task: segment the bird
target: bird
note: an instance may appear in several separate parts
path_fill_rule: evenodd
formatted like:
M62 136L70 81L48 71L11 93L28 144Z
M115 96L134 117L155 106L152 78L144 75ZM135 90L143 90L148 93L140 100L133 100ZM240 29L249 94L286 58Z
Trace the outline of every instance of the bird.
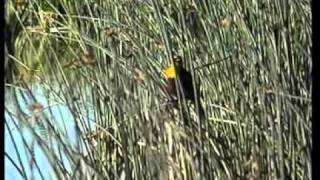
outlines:
M164 69L164 74L166 78L165 90L166 90L170 97L171 101L175 102L175 106L177 107L177 103L179 99L179 97L184 99L193 103L196 108L197 106L196 112L199 113L199 119L201 120L205 117L205 113L200 101L200 85L196 84L194 89L191 73L184 68L181 56L175 56L173 59L173 65L169 66L168 68ZM177 83L181 85L182 86L177 86ZM195 92L194 90L196 90L196 94ZM195 98L195 94L197 95Z

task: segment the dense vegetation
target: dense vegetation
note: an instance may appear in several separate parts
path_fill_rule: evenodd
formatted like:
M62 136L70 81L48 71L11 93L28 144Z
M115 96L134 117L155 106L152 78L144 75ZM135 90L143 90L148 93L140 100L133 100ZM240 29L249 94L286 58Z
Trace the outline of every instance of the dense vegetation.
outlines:
M76 179L87 177L104 179L311 179L311 44L311 13L309 1L273 1L265 0L259 1L203 0L199 1L175 0L106 0L102 1L50 0L41 1L14 0L6 2L6 44L8 55L6 61L6 112L11 116L17 116L19 120L15 127L21 131L27 127L35 139L34 143L24 145L31 151L36 143L42 148L54 170L51 175L59 178ZM185 128L179 114L167 105L166 94L163 90L164 82L163 69L171 64L173 55L183 56L185 67L195 76L194 81L201 82L201 100L207 116L201 127L191 106L190 113L195 126ZM48 104L56 103L65 106L72 115L59 119L52 115L51 108L40 103L34 91L35 85L45 91ZM65 129L58 126L57 121L74 121L78 133L76 143L72 143ZM23 163L12 161L23 178L28 178ZM34 161L33 166L40 175L47 173ZM22 103L30 107L30 111L22 110ZM9 109L8 104L13 104L16 110ZM22 96L24 101L19 101L17 96ZM10 137L14 143L16 137ZM6 159L11 159L6 152Z

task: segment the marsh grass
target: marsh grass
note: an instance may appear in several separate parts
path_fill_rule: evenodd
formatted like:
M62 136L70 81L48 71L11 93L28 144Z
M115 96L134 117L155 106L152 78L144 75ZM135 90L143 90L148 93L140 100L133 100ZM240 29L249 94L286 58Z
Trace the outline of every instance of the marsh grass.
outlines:
M43 180L45 171L41 169L32 152L35 145L41 147L53 169L51 177L71 179L278 179L311 179L311 75L311 9L308 1L219 1L202 1L194 3L182 1L133 1L125 0L111 1L47 1L28 1L22 6L20 1L7 1L7 31L12 33L7 45L13 46L8 55L7 79L12 79L7 85L6 105L13 104L17 111L6 108L6 112L19 120L15 125L21 135L26 127L33 135L32 144L25 142L26 154L30 155L32 174L38 172ZM189 112L194 126L184 127L180 114L167 106L164 88L165 79L162 73L163 69L172 63L172 57L178 54L182 56L186 67L195 76L194 81L201 81L201 100L208 118L200 124L192 107ZM6 159L15 166L21 177L29 178L28 168L19 160L15 160L6 152ZM72 115L58 119L52 114L51 103L65 106ZM71 140L65 127L57 126L57 121L74 122L77 133L75 140ZM39 85L45 92L48 106L44 108L39 102L33 88ZM13 144L15 139L6 123L6 128ZM27 113L21 106L33 107ZM16 145L14 150L18 155L20 150Z

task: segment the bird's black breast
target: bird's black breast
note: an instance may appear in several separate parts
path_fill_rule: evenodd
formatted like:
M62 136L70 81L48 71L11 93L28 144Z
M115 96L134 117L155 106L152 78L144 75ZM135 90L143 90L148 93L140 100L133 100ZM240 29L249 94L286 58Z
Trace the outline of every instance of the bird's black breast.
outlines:
M193 86L192 77L190 73L184 69L181 69L179 76L181 84L185 98L190 100L194 101L194 90ZM196 94L199 96L199 93ZM198 92L198 87L197 90Z

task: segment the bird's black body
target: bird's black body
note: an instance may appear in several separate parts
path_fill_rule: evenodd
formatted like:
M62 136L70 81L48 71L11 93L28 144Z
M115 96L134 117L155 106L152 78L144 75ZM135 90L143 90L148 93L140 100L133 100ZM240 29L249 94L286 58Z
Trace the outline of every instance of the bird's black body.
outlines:
M191 73L182 67L182 64L181 59L174 59L174 64L177 76L176 79L172 78L169 78L167 84L166 88L169 94L173 100L178 100L178 97L182 99L189 100L193 103L195 107L199 107L196 110L199 115L201 120L204 116L204 111L201 105L200 98L200 87L197 83L195 89L193 86L193 81ZM177 83L181 85L182 86L177 86ZM178 95L177 92L179 92L179 96ZM194 90L196 90L196 94Z

